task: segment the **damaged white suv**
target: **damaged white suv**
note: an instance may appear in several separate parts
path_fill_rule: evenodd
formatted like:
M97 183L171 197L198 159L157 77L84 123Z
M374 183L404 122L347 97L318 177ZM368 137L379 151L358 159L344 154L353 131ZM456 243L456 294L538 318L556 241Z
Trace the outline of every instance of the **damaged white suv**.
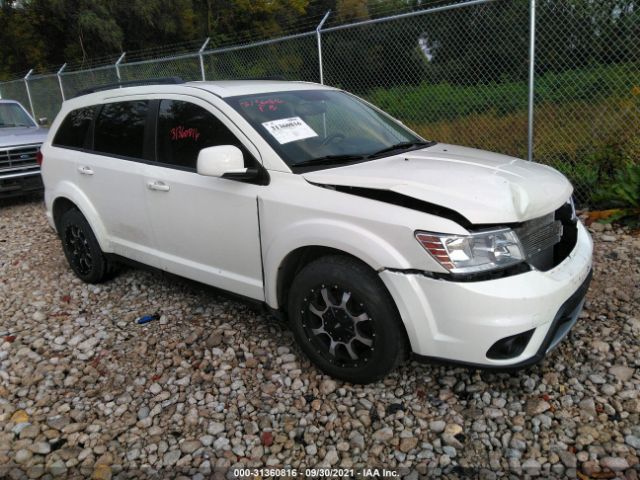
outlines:
M82 280L93 283L107 279L111 263L126 258L263 302L272 311L287 318L301 348L325 373L354 382L370 382L381 378L407 358L437 359L484 367L521 367L538 361L566 335L580 313L591 275L592 240L575 215L570 182L553 168L485 151L427 141L370 104L344 91L312 83L260 81L157 83L97 90L65 102L42 149L47 216L57 231L70 266Z

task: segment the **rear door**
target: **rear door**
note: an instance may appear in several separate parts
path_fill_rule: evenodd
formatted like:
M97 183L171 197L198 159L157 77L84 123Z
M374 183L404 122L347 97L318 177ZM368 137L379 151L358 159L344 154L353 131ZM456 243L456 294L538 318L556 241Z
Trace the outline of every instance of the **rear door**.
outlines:
M208 103L193 97L172 96L159 101L156 132L157 144L157 163L148 167L146 180L148 207L155 234L155 241L164 266L170 272L255 299L264 299L257 200L261 190L268 187L226 179L201 176L196 173L197 155L202 148L218 145L235 145L243 151L246 165L251 166L259 153L232 123Z
M96 209L105 227L115 253L152 266L158 266L157 258L153 254L154 240L146 205L145 174L146 166L145 162L152 153L153 147L145 137L152 110L151 106L154 102L147 100L108 102L100 107L94 122L91 152L83 155L76 165L78 183Z

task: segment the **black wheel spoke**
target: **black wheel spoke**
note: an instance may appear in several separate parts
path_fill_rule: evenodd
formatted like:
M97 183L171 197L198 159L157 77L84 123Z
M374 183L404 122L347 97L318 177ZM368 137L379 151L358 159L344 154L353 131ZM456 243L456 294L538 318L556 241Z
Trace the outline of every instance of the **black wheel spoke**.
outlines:
M81 275L88 275L91 271L93 267L93 263L90 246L87 237L80 227L76 225L69 225L65 233L65 241L72 265Z
M303 326L309 341L319 353L332 363L347 367L359 366L371 358L375 343L375 335L373 322L363 306L355 297L350 289L337 285L320 285L310 290L305 300L307 306L303 310Z

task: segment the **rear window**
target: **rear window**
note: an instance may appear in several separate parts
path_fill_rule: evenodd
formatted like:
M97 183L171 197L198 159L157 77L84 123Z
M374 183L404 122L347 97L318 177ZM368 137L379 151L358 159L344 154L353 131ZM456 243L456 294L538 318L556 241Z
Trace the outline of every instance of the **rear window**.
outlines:
M149 101L131 101L105 104L97 118L95 126L94 148L96 152L120 156L136 158L143 158L144 144L144 133L149 105Z
M95 111L95 107L88 107L71 111L65 118L59 128L53 141L53 145L62 147L73 148L86 148L88 145L88 134Z

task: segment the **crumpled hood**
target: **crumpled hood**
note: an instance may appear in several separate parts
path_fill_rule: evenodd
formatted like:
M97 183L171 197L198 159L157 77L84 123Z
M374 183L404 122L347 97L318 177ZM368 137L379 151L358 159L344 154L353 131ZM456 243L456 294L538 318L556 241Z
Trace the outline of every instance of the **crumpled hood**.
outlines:
M32 127L14 127L10 128L0 128L0 148L30 144L36 144L44 142L47 136L48 130L49 129Z
M437 144L431 147L385 158L341 167L305 173L303 177L308 181L316 184L357 187L391 191L456 211L474 224L516 223L536 218L556 210L568 200L573 190L569 181L560 173L548 166L486 151L447 144Z

